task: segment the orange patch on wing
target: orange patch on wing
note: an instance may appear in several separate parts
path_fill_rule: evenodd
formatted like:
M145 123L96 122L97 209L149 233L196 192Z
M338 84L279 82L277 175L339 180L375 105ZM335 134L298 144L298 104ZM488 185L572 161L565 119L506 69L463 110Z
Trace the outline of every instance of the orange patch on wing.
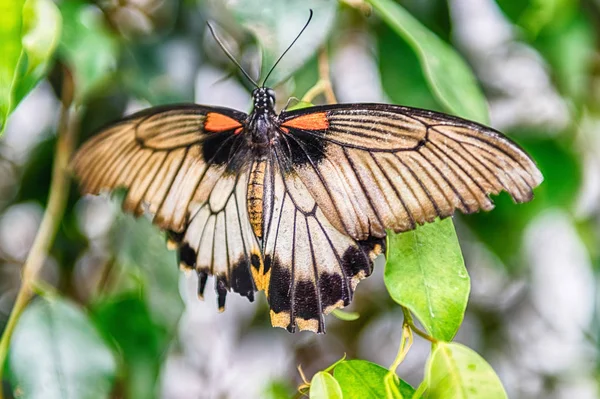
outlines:
M242 124L238 121L225 115L219 113L211 112L206 115L204 126L204 130L211 132L220 132L235 129L241 128Z
M315 113L303 115L289 120L285 122L280 126L285 127L307 130L323 130L329 128L329 122L327 116L325 112Z

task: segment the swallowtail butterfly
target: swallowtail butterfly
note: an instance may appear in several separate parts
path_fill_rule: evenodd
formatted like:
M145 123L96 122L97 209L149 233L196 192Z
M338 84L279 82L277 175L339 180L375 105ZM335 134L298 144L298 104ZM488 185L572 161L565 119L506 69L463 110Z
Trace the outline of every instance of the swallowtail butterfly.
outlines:
M253 300L256 291L264 291L269 303L272 324L294 333L295 329L325 332L324 315L349 304L359 281L372 273L374 260L385 251L386 231L405 232L421 224L450 216L457 209L466 214L494 208L489 195L507 191L517 203L529 201L543 177L530 157L506 136L486 126L441 113L395 105L358 103L315 106L276 114L274 90L261 85L252 92L253 109L250 114L227 108L190 104L153 107L112 124L84 144L73 160L73 168L81 183L82 192L94 194L124 186L128 191L123 204L124 210L139 215L149 210L155 224L169 233L170 239L178 248L181 267L197 271L201 297L209 276L214 276L219 309L223 311L227 293L232 291Z

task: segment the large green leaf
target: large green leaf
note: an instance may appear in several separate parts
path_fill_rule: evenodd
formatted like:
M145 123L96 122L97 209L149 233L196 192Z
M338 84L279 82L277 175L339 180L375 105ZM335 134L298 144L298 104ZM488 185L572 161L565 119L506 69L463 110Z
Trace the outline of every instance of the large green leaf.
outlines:
M24 312L15 330L9 357L9 370L16 396L25 398L64 399L89 399L109 398L116 371L115 359L86 314L73 304L62 299L54 298L49 300L40 299L32 303Z
M456 51L424 26L401 6L391 0L367 0L377 11L383 20L412 47L419 59L430 87L435 96L446 109L459 116L484 123L488 123L488 113L485 99L470 68Z
M271 75L267 83L272 87L292 74L313 56L319 47L323 44L332 28L335 18L337 7L337 1L309 0L284 0L268 2L261 0L241 0L233 2L228 2L227 6L237 22L253 33L262 51L262 64L261 79L264 79L276 60L292 42L308 18L310 8L314 13L310 26L299 39L290 52L288 52Z
M102 300L93 307L93 317L99 329L118 349L124 368L124 390L128 398L150 398L155 396L159 374L171 337L165 327L154 321L146 303L138 293L129 292L114 298Z
M440 342L436 344L426 366L425 377L428 387L428 398L433 399L505 399L507 396L500 380L488 363L474 351L460 344Z
M62 58L70 68L73 73L75 85L75 99L79 102L106 83L112 73L116 70L119 48L117 39L108 28L102 13L96 6L77 0L61 2L60 9L64 19L63 33L59 47L59 52Z
M0 2L0 55L0 112L0 135L5 128L8 116L15 109L18 104L35 86L44 76L59 40L61 29L61 17L55 4L50 0L13 0Z
M412 311L431 335L439 340L448 341L454 337L463 319L470 290L470 280L464 264L461 251L451 218L421 226L415 230L390 236L390 252L385 271L384 279L387 289L394 300Z
M317 372L313 377L311 381L310 390L310 399L343 399L343 395L340 386L334 377L330 374L326 372Z
M153 320L171 331L175 328L183 309L183 303L180 295L178 283L180 274L176 252L167 249L164 235L146 218L140 218L136 219L128 215L121 215L115 227L114 244L116 248L118 261L129 271L131 276L138 281L143 293Z
M334 376L339 383L342 391L344 399L375 399L386 398L387 393L384 379L390 371L374 363L362 360L349 360L341 363L336 366L334 370ZM414 390L410 385L402 380L400 380L396 386L403 398L412 398Z

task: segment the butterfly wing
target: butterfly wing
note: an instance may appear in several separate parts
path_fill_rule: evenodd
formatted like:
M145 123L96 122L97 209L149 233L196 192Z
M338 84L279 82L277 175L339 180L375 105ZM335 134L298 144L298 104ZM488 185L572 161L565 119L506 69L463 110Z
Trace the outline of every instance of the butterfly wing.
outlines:
M467 213L490 209L494 206L488 195L507 191L517 203L532 199L532 189L541 183L542 177L534 163L516 144L492 129L461 119L423 110L377 104L355 104L314 107L280 114L281 139L272 155L272 213L266 229L264 245L265 280L260 284L267 292L273 325L295 330L324 331L323 315L348 304L358 281L371 273L374 259L385 250L386 229L399 232L413 229L419 224L450 216L457 209Z
M97 194L120 187L128 189L122 208L137 215L147 212L153 215L153 222L170 233L178 244L182 266L196 269L199 273L201 294L208 275L215 275L219 307L224 306L226 292L231 289L251 299L255 290L250 273L252 254L259 254L259 248L255 238L251 235L244 201L247 178L244 172L249 155L241 134L246 114L231 109L193 105L176 105L148 109L109 126L83 145L73 159L72 168L79 179L83 193Z
M274 146L267 171L269 178L265 180L265 192L271 193L266 206L269 210L263 241L264 265L261 278L256 279L258 288L265 290L271 310L271 319L273 326L282 327L293 333L296 329L318 332L325 332L323 316L335 309L349 304L358 281L371 274L374 259L385 250L385 239L373 237L365 240L357 240L341 232L332 225L303 182L290 167L294 153L287 152L287 146Z
M517 203L528 201L533 197L533 188L542 183L543 177L533 161L520 147L499 132L479 124L436 112L398 106L378 104L340 104L299 110L281 114L281 126L298 155L293 168L335 226L355 239L363 240L371 236L384 237L386 229L400 232L413 229L419 224L450 216L457 208L465 213L493 209L493 203L489 195L507 191Z

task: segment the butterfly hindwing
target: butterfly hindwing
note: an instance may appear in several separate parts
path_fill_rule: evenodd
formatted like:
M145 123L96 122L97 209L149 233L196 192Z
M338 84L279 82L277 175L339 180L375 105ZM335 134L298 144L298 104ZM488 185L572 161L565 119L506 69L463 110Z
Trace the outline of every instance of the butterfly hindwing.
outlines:
M282 148L275 150L270 159L272 175L270 180L273 204L270 218L266 224L263 247L264 257L265 289L270 306L272 324L293 331L297 329L324 332L324 314L349 304L358 281L371 274L374 260L385 248L384 239L372 237L362 241L355 240L332 225L309 190L292 168L294 162Z
M231 290L253 301L256 288L253 275L261 268L262 258L259 245L249 223L246 204L247 173L242 173L221 176L207 200L193 212L186 230L179 240L180 261L183 268L195 269L199 276L199 297L203 296L205 285L209 275L215 276L215 288L217 293L219 310L224 310L226 293Z

